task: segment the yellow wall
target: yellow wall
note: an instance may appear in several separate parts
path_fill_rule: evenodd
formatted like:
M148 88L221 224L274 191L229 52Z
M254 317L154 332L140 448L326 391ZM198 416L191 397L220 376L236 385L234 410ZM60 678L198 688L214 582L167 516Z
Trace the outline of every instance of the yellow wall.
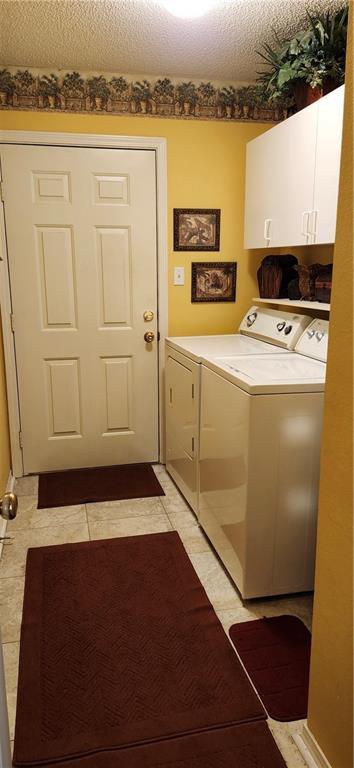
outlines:
M322 453L318 539L308 722L309 727L333 768L353 768L353 363L353 101L353 23L351 27L351 48L348 56L347 71L344 128L338 220L334 260L334 278L331 307L331 323L325 404L324 435Z
M1 497L6 488L10 467L10 460L9 437L7 411L6 388L4 367L3 350L1 326L1 321L0 324L0 497Z

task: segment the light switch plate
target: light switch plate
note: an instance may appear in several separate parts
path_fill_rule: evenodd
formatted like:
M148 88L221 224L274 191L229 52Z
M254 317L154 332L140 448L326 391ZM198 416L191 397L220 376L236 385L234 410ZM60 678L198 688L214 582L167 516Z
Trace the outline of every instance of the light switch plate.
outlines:
M184 267L175 267L174 270L174 285L184 285Z

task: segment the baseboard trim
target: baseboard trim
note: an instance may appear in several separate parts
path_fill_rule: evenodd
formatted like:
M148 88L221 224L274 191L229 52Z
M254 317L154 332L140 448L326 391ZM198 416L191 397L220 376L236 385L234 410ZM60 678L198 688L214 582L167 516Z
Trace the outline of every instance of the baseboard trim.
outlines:
M317 742L310 730L306 722L303 727L301 733L295 734L294 733L293 738L308 768L333 768L330 764Z
M14 490L16 480L11 471L10 470L6 488L6 492L13 492ZM0 518L0 539L6 535L7 520L1 517ZM0 557L1 559L3 548L3 541L0 540Z

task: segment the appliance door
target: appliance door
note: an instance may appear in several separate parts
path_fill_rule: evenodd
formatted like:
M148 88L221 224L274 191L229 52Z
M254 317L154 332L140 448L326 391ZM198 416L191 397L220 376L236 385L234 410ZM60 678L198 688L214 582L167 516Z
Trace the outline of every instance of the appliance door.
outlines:
M172 349L167 344L165 373L166 389L166 468L196 514L198 513L198 447L199 393L200 366L185 356Z

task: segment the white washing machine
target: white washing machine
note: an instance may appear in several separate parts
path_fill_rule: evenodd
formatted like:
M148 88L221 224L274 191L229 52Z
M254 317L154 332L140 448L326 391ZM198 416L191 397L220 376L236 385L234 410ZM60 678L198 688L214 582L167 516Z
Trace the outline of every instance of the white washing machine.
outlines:
M312 320L306 315L288 313L262 307L252 306L242 321L238 334L212 336L168 337L166 341L166 365L165 370L166 392L166 467L195 513L199 516L199 449L200 377L202 360L207 355L283 355L294 348L303 331Z
M243 598L251 598L313 590L322 420L327 351L328 321L314 319L301 336L293 353L281 356L275 354L203 359L202 371L200 430L199 521L238 588Z

